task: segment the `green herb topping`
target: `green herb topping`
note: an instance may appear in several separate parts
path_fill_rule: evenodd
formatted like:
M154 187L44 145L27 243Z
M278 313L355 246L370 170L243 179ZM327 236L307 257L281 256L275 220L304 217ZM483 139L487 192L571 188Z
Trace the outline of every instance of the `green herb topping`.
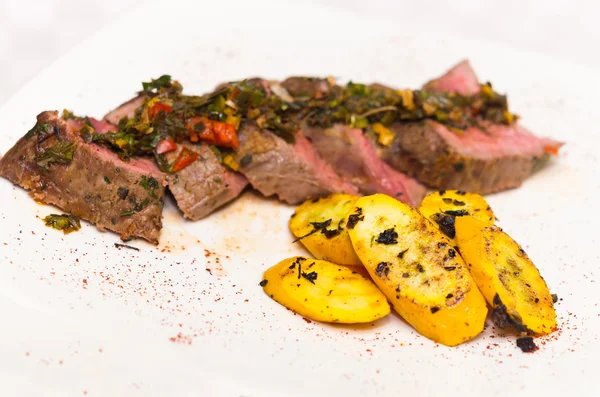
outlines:
M50 214L43 219L45 225L61 231L66 234L79 230L81 227L79 218L73 215L69 214L61 214L63 215L55 214Z
M143 88L143 92L151 92L155 93L162 89L171 87L172 85L171 76L167 75L161 75L158 79L154 79L150 82L143 82L142 84Z
M177 144L186 141L196 142L203 141L214 147L216 152L221 153L215 146L219 146L225 151L237 147L237 130L242 122L252 121L261 129L267 129L292 144L295 140L295 133L303 123L325 127L340 123L363 129L378 136L378 143L389 145L393 139L393 133L386 127L395 122L420 121L430 119L441 123L456 131L479 125L483 120L510 125L518 118L509 112L507 98L495 92L489 83L481 85L479 94L468 96L454 93L425 90L398 90L379 85L367 85L353 82L343 85L336 84L334 80L305 77L291 78L280 84L260 79L252 79L224 84L212 92L202 96L182 95L183 87L167 74L143 84L144 103L136 111L133 117L120 119L118 131L99 134L86 122L81 133L84 139L109 146L125 160L133 156L153 156L163 172L177 172L161 152L157 152L157 144L167 139ZM242 158L241 167L248 166L252 158ZM462 169L465 165L458 163L456 169ZM219 155L221 162L227 157Z
M48 123L36 123L36 125L30 130L29 130L25 136L26 139L30 139L32 137L37 135L40 142L44 138L51 135L54 131L54 129L52 125ZM39 137L43 137L40 140Z
M158 197L155 192L155 190L159 188L159 183L154 177L150 176L151 177L142 176L141 180L139 184L141 186L147 191L150 197L154 198L158 198Z
M70 164L73 159L74 154L76 146L76 142L63 141L59 141L52 146L48 148L42 153L36 156L35 160L37 164L41 167L47 168L54 164L61 165L66 165Z

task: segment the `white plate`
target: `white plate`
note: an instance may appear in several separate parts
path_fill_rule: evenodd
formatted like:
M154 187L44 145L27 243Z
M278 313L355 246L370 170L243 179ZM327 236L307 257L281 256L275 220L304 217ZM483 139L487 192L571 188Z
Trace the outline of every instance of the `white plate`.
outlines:
M101 32L44 71L1 109L0 153L5 151L34 124L35 115L43 110L69 108L80 114L100 116L141 88L140 81L168 72L181 81L188 93L203 93L222 81L257 75L274 78L295 74L315 74L415 87L463 58L470 58L479 75L510 95L512 107L524 116L523 123L538 134L568 141L559 159L515 190L489 197L503 227L525 246L551 287L562 299L557 307L560 331L542 340L539 352L524 355L515 346L515 337L501 337L488 328L482 336L457 348L446 348L418 335L394 314L375 324L361 327L333 326L306 322L269 299L258 285L263 271L278 260L304 251L293 245L286 225L291 208L250 193L202 222L184 222L172 204L167 204L160 247L134 241L140 252L115 249L118 237L85 224L82 231L66 236L45 227L39 218L57 209L35 204L24 191L0 179L0 395L5 396L286 396L393 396L400 395L531 396L598 395L594 378L600 355L598 340L599 312L597 301L599 201L597 107L598 75L591 70L476 41L454 40L442 34L397 33L403 29L322 8L262 1L228 2L227 10L217 2L206 5L169 1L167 10L156 5L145 7Z

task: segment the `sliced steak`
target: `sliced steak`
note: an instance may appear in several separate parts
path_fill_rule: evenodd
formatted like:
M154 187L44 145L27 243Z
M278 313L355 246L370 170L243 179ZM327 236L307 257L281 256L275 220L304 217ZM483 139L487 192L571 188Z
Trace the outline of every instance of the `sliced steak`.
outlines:
M276 195L280 200L292 204L296 204L308 199L341 192L353 194L359 193L356 187L336 174L330 166L320 158L308 140L300 134L296 135L294 144L288 143L278 136L267 130L262 130L253 122L249 121L242 124L238 132L240 143L240 147L235 154L236 161L240 164L240 170L246 177L252 186L266 196Z
M217 209L239 196L248 183L244 176L231 170L222 164L218 158L207 144L179 144L177 150L167 154L168 163L173 163L184 147L199 154L198 160L185 168L173 174L166 174L168 186L184 216L188 219L196 221L204 218ZM108 114L104 116L104 120L117 124L122 117L133 118L136 110L143 104L146 96L142 94L126 102Z
M306 122L300 130L311 142L320 156L331 165L336 172L353 183L364 194L383 193L397 198L411 205L418 205L426 193L426 189L415 180L395 170L378 157L375 145L365 135L362 129L354 128L341 124L336 124L329 128L323 128L319 126L310 126ZM328 92L330 88L329 82L325 79L306 77L291 77L280 83L292 97L318 97Z
M124 117L132 118L135 114L135 112L139 107L143 105L146 95L141 94L122 104L118 107L105 115L103 119L107 122L114 125L119 125L119 121Z
M311 98L318 97L322 94L329 92L330 86L327 80L322 78L294 76L295 77L290 77L281 82L281 86L285 88L290 95L294 97L309 97Z
M442 76L432 80L425 84L423 90L455 92L465 95L476 95L480 90L480 85L477 77L468 60L463 60L448 71Z
M439 189L459 189L482 193L491 193L517 187L549 158L549 154L556 154L562 143L548 139L537 137L516 123L512 125L495 124L485 121L479 121L479 127L471 127L463 132L455 132L432 119L417 122L395 123L389 128L397 135L389 148L378 146L378 152L392 167L414 177L426 185ZM479 84L475 75L468 62L463 61L443 76L427 84L425 88L454 91L469 94L479 91Z
M332 127L326 129L319 127L306 127L301 130L310 140L320 156L328 162L338 173L347 178L364 194L383 193L397 198L402 201L414 206L418 205L426 193L426 189L415 180L395 170L378 157L375 146L365 135L362 129L353 128L341 124L337 124Z
M489 124L485 130L478 128L470 128L459 134L432 120L426 120L422 122L404 123L394 123L390 129L396 133L396 137L391 147L380 149L382 156L392 166L413 176L418 180L434 188L441 189L458 189L481 193L491 193L517 187L540 166L548 157L548 153L556 150L561 145L554 141L536 137L518 125L510 126Z
M167 174L167 178L169 189L175 198L178 206L186 218L193 220L199 220L207 216L218 208L239 196L248 183L244 176L230 170L221 164L220 160L208 145L180 144L177 150L167 154L168 162L173 163L184 147L198 154L198 158L195 162L183 169L173 174Z
M134 159L125 163L114 153L100 146L85 143L77 132L81 124L74 120L65 121L59 118L56 111L47 111L38 115L36 125L10 149L0 161L0 174L14 183L30 190L34 199L46 203L55 205L94 224L101 230L107 229L119 233L124 240L139 237L157 244L162 225L161 221L165 180L152 161ZM93 120L97 125L109 128L101 122Z

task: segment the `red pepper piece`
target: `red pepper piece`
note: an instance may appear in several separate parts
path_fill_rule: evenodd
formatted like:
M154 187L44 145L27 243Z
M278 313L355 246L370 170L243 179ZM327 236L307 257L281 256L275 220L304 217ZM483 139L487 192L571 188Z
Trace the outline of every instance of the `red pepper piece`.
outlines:
M163 111L167 114L171 113L172 112L172 108L168 105L157 102L149 109L148 114L149 118L152 119L161 111Z
M157 154L163 154L174 150L178 147L177 146L173 139L169 138L167 138L158 142L156 149Z
M235 149L239 147L239 143L236 128L233 124L226 123L199 117L194 117L189 120L186 126L190 134L190 140L193 142L200 140L219 146L233 148ZM199 126L200 122L203 124Z
M198 153L192 151L184 147L171 167L171 171L174 172L180 171L196 161L199 156Z

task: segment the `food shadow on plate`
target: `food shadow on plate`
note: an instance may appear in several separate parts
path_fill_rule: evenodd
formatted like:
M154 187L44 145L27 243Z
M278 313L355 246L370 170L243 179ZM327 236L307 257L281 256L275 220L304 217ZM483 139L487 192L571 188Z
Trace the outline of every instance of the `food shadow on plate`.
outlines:
M323 325L328 326L336 330L343 331L388 331L392 332L398 330L403 330L402 332L417 334L408 323L399 315L393 310L392 310L389 315L373 322L365 323L350 324L328 323L323 323Z

